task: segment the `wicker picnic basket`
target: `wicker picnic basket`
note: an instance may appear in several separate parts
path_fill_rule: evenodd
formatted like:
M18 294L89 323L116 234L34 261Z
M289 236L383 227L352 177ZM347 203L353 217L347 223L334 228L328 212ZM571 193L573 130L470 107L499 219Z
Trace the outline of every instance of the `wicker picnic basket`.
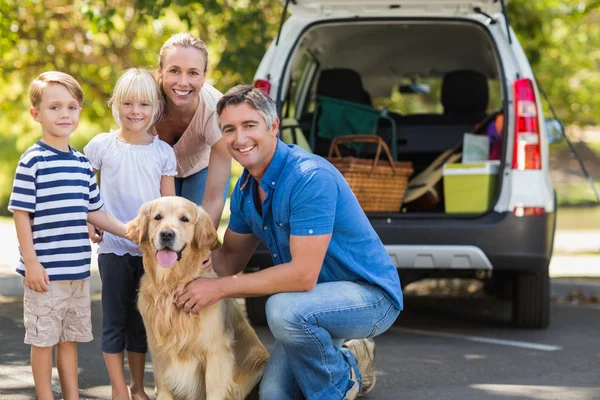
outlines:
M332 142L327 159L342 173L358 200L364 211L371 212L399 212L401 207L408 180L413 171L412 162L394 162L387 145L378 135L348 135L336 137ZM338 145L344 143L378 143L375 159L364 159L353 157L342 157ZM382 148L387 156L387 160L380 160Z

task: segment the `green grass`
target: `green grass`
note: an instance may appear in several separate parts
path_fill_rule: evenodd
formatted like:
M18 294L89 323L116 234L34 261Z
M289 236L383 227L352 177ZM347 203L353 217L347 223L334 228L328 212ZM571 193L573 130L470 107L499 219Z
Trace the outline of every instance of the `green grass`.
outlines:
M600 230L600 206L590 207L560 207L559 205L557 216L557 230Z
M597 201L594 193L588 181L581 181L574 183L554 183L554 186L557 193L557 201L560 206L571 206L592 205L596 203ZM595 181L596 188L600 191L600 181Z

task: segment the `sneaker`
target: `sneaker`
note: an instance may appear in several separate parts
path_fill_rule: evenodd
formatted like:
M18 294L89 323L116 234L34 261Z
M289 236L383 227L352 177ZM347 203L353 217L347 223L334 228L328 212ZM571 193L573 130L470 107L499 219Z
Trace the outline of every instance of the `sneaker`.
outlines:
M360 395L368 394L374 387L376 383L376 378L373 364L375 356L375 344L373 339L353 339L344 343L344 347L348 348L354 356L357 362L362 379L362 388ZM351 369L351 380L356 379L353 369Z

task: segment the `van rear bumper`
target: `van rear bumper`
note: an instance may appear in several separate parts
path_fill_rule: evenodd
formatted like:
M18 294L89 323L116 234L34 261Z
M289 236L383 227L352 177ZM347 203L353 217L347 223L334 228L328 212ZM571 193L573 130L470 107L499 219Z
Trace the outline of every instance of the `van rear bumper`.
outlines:
M541 271L548 267L552 252L556 220L556 213L550 213L540 216L517 217L510 213L491 212L476 218L445 218L426 220L398 218L394 220L373 217L371 221L385 246L396 245L406 246L409 255L421 249L417 247L427 247L430 253L443 255L440 261L449 260L448 265L437 263L429 268L457 268L468 269L468 259L474 260L471 269L482 269L528 271ZM421 258L422 266L408 258L404 262L401 257L397 257L397 268L427 268L428 265L426 257ZM450 257L448 252L455 248L456 257ZM416 253L426 255L426 252Z
M372 224L388 251L395 265L400 269L424 269L497 270L532 272L544 272L548 267L552 252L556 221L556 213L550 213L540 216L517 217L510 213L491 212L475 218L428 218L424 216L417 218L401 216L369 216ZM274 264L267 249L261 244L249 262L246 271L255 271Z

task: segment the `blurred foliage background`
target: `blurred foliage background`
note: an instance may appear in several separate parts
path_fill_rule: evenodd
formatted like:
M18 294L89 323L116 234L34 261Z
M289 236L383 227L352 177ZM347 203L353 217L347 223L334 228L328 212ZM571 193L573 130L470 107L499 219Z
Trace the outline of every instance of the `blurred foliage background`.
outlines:
M201 2L178 0L0 0L0 131L0 214L5 213L15 168L20 154L40 136L39 125L34 123L28 113L29 105L27 95L28 86L32 79L45 70L62 70L75 76L83 86L85 97L84 110L80 126L72 138L72 145L80 150L93 135L115 126L106 103L113 85L124 69L136 66L154 69L160 45L173 33L187 31L203 39L209 50L208 80L223 92L235 84L250 82L267 46L277 33L283 7L279 0L205 0ZM568 125L600 125L600 0L509 0L508 5L510 21L529 57L539 80L551 99L559 117Z

